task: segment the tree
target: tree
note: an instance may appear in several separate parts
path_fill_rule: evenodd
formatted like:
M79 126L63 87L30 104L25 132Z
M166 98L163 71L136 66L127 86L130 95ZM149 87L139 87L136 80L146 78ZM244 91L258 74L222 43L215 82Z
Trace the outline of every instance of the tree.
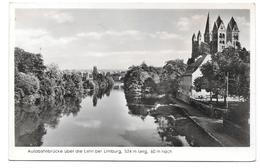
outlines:
M207 81L204 77L199 77L195 79L194 82L194 87L195 91L199 92L203 89L207 89L207 86L205 85Z
M139 66L145 71L149 71L149 68L145 62L143 61L141 65Z
M162 80L175 79L181 77L182 75L186 70L187 65L182 61L184 60L178 59L174 60L171 60L167 61L165 65L163 66L162 79Z
M200 69L203 76L194 80L195 90L205 89L211 93L211 101L213 92L217 98L220 93L224 96L224 101L226 104L227 90L226 86L227 82L227 75L228 77L228 94L235 96L241 96L246 99L250 98L249 97L250 79L250 54L245 48L241 49L237 49L230 47L225 49L221 52L215 54L211 56L212 60L202 65Z
M202 83L205 90L206 88L206 91L210 92L210 101L212 101L212 94L214 94L218 102L218 98L220 90L224 88L225 84L224 79L221 75L222 74L217 71L218 67L218 65L212 62L213 61L209 61L207 62L201 66L200 70L201 70L203 77L200 79L197 80L201 80L201 85Z
M160 77L161 78L161 82L159 86L160 90L165 93L170 93L174 95L176 95L178 91L180 79L181 76L185 73L187 65L182 61L184 60L177 59L175 60L171 60L166 62L166 63L163 67Z
M15 70L19 72L27 73L31 73L36 74L34 75L40 79L42 79L42 74L43 76L44 71L46 68L43 63L42 55L40 54L35 54L27 52L22 49L18 48L15 48L15 54L14 52L15 58Z
M27 74L20 72L18 72L15 79L15 102L18 103L26 96L29 96L37 93L39 89L39 81L37 77L36 77L32 74Z
M194 58L189 58L187 62L187 65L189 65L193 63L194 63L195 59L194 61Z
M46 67L46 72L44 73L49 74L47 75L51 78L60 79L62 78L62 74L60 70L59 69L58 65L53 63L49 65Z
M64 74L63 77L64 84L65 96L74 97L81 97L83 95L84 91L82 79L81 75L77 74L79 73L74 72L69 74Z
M96 66L94 66L93 69L92 73L93 77L93 80L96 80L98 75L99 74Z
M222 76L222 80L228 73L229 85L229 89L228 91L229 95L237 96L241 96L246 99L250 98L249 97L250 81L250 54L245 48L241 49L235 49L231 47L225 49L220 53L218 53L212 56L212 61L216 63L218 66L217 70L220 76Z
M17 75L19 76L17 80L15 82L17 83L15 83L17 87L18 88L22 88L22 89L26 95L30 95L36 93L38 91L39 87L39 80L32 74L26 74L21 72Z

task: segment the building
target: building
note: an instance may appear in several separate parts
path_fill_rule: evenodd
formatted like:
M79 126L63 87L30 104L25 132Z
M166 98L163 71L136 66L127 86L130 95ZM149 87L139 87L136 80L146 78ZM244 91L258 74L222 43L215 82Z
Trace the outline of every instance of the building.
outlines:
M205 96L208 94L204 89L199 93L193 89L193 83L195 79L202 75L199 67L211 59L211 55L218 52L222 52L224 48L229 47L240 48L239 35L239 31L238 26L234 18L232 16L226 28L224 23L220 16L216 20L213 25L212 31L210 33L210 19L208 14L205 27L204 37L202 39L202 35L199 30L196 37L195 32L192 36L192 51L191 58L187 61L188 66L185 72L180 81L180 86L178 94L178 98L188 103L190 98L195 98L199 96Z
M207 94L205 90L203 90L199 93L197 92L193 89L193 85L194 81L197 77L202 76L201 72L199 68L200 66L210 60L210 58L211 58L209 54L204 54L200 56L199 56L194 63L190 64L187 68L185 73L182 76L180 80L180 86L178 92L178 98L184 101L185 102L189 103L190 97L195 98L199 96L205 96L205 94Z
M208 46L211 54L215 54L216 52L220 52L225 48L231 46L235 48L239 48L240 47L239 36L239 29L237 24L234 18L232 16L231 18L226 28L225 24L219 15L217 19L214 23L213 26L211 33L209 27L210 27L209 22L210 24L209 17L209 13L208 15L205 28L204 37L204 41L202 41L202 36L200 30L197 35L197 38L195 34L193 34L192 39L192 58L196 59L195 58L200 55L204 53L202 47Z
M232 17L227 27L227 29L226 33L227 37L226 40L227 46L232 46L237 49L238 48L240 47L239 36L239 30L236 22L233 17Z

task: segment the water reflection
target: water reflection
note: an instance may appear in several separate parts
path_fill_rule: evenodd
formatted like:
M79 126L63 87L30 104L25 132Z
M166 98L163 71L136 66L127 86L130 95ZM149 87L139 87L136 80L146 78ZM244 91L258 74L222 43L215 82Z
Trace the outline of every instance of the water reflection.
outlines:
M116 85L112 88L95 90L91 91L83 98L74 98L68 97L59 102L41 104L37 106L15 106L15 142L16 146L191 146L216 145L205 137L204 133L199 129L194 127L189 120L181 115L179 109L168 105L163 98L145 98L141 96L133 96L125 95L123 89L123 85Z
M157 126L157 132L161 139L161 140L165 146L220 146L212 139L202 130L197 126L188 118L184 116L181 109L169 103L164 104L162 103L168 102L168 94L160 98L144 98L144 96L139 96L133 97L126 95L127 104L129 109L129 114L133 115L138 116L144 120L147 116L151 116L154 118L154 122Z
M110 95L110 93L113 86L111 87L103 88L95 89L97 90L92 90L89 94L89 96L93 96L92 97L93 106L97 106L98 99L102 99L102 98L105 94L108 98Z
M15 142L16 146L38 146L42 145L41 138L42 140L42 136L46 134L45 125L51 128L55 128L58 126L60 118L63 116L68 116L71 114L76 117L81 107L80 104L82 99L66 97L63 101L59 102L41 104L37 106L33 106L23 105L15 107Z
M190 146L190 145L187 141L185 136L181 136L179 132L175 129L176 124L176 120L175 120L174 116L170 116L169 114L177 115L175 117L181 117L178 113L178 109L173 109L172 107L168 107L168 105L163 105L164 108L158 108L160 100L155 98L142 98L144 97L134 98L129 97L125 96L128 102L129 114L138 116L144 120L148 115L153 117L154 118L154 122L157 126L156 130L158 134L161 139L163 147L164 146Z

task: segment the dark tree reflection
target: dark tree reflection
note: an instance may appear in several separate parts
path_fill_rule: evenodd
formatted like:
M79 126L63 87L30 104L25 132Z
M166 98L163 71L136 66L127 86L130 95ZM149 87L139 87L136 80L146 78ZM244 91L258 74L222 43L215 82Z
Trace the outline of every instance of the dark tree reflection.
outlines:
M165 96L159 99L153 98L145 98L145 96L139 95L132 95L125 92L125 96L127 101L127 105L129 110L129 114L135 116L139 117L143 120L148 116L153 117L155 122L157 126L157 132L163 144L167 146L217 146L219 145L202 130L191 122L191 120L183 115L182 110L169 104L168 99L168 95Z
M81 107L80 105L81 99L69 97L65 97L64 101L52 103L47 103L41 104L37 106L21 105L20 106L16 105L15 110L15 146L42 146L42 137L46 134L45 125L52 128L56 128L59 123L60 118L64 115L71 115L76 116L79 111Z
M15 105L15 146L42 146L42 138L46 133L45 125L51 128L56 128L58 125L61 117L70 115L77 116L77 115L81 108L82 97L72 97L68 96L60 100L60 101L41 103L37 105ZM103 95L109 96L112 88L110 87L108 88L92 90L84 95L86 96L92 96L93 100L93 106L97 106L98 99L102 99Z
M113 86L110 87L104 88L100 88L96 90L93 91L92 100L94 108L96 105L97 107L98 99L102 99L105 94L108 98L110 96L110 92L111 92Z

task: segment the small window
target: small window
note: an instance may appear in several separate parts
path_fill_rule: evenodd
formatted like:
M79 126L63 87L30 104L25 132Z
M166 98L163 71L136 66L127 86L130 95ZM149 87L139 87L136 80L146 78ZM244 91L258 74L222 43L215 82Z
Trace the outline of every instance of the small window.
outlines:
M219 42L220 44L224 44L226 43L222 40L220 40Z

